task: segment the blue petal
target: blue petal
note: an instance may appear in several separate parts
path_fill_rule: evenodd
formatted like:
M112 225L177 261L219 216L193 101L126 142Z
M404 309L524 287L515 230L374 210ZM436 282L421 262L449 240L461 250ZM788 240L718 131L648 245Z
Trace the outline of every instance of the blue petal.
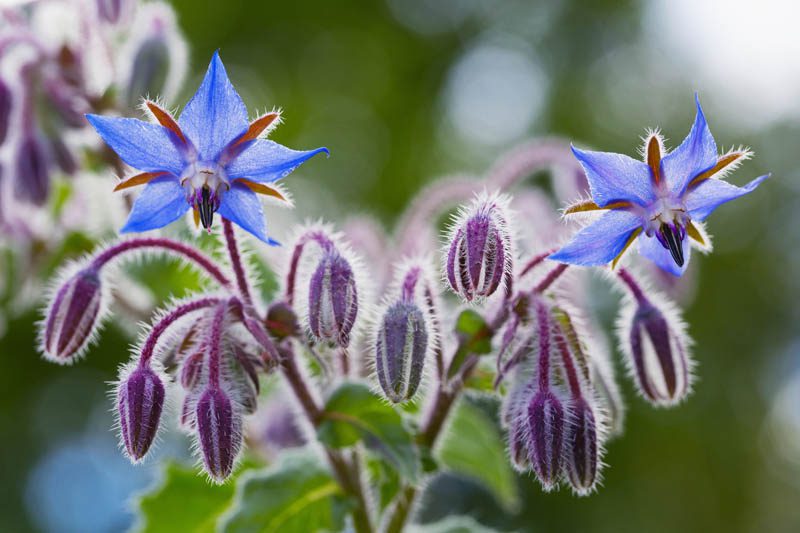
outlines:
M630 236L631 232L642 225L641 218L627 211L613 210L604 214L600 219L579 231L566 245L549 257L549 259L567 263L585 266L595 266L604 265L612 261L624 248Z
M696 103L697 111L695 121L689 134L679 146L662 159L662 165L663 172L669 190L677 194L681 194L692 179L700 173L711 168L716 164L718 159L717 146L708 126L699 102L699 98L696 95Z
M706 180L694 189L687 193L684 201L690 217L694 220L703 221L719 206L749 193L756 189L758 185L771 175L767 174L753 180L743 187L738 187L720 179L712 178Z
M229 143L248 129L247 110L241 98L229 80L219 54L215 52L203 81L195 94L181 113L178 122L183 132L187 135L199 152L202 160L210 161L215 160L222 149Z
M327 148L319 148L308 151L296 151L272 141L258 139L227 167L228 176L232 179L241 178L247 178L257 182L268 183L276 181L287 176L301 164L315 155L322 152L329 154Z
M601 207L617 201L629 201L644 206L655 200L649 168L645 163L620 154L601 152L585 151L578 149L573 146L572 150L585 172L589 183L592 197L595 203Z
M682 244L684 260L684 264L681 268L675 263L669 250L662 245L656 237L652 237L642 236L639 241L639 253L652 261L663 270L674 275L680 277L685 271L690 261L691 248L689 238L684 238Z
M162 126L131 118L106 117L97 115L87 114L86 118L109 147L113 149L125 163L136 169L147 172L157 172L166 171L178 176L182 173L184 166L183 159L171 140L168 131Z
M176 178L172 176L162 176L149 182L135 202L132 210L126 223L120 232L140 232L159 228L167 225L181 217L189 208L184 189Z
M268 237L266 231L266 224L261 203L256 194L244 185L234 182L229 190L224 192L218 212L221 216L238 225L261 240L271 245L278 244Z

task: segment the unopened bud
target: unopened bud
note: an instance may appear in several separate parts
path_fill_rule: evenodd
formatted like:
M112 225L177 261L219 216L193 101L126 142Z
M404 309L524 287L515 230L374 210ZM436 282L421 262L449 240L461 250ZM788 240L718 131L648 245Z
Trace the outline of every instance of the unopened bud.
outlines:
M325 252L310 280L308 320L311 332L319 340L332 342L343 347L349 346L350 333L354 325L358 310L358 298L355 278L350 264L344 257L334 250Z
M546 492L555 488L561 473L564 449L565 420L564 409L561 402L551 390L540 390L533 395L528 406L528 421L530 432L530 441L528 445L529 457L539 480Z
M465 210L453 226L445 267L449 284L452 290L468 301L493 294L503 281L504 275L511 267L512 256L510 236L507 225L506 205L507 201L504 197L490 196L481 196L474 201L470 208Z
M205 390L198 400L196 407L196 423L203 460L206 471L213 481L220 483L224 482L230 475L242 443L241 424L241 417L230 398L224 391L217 387L212 387Z
M180 376L179 380L181 385L185 390L190 391L195 390L197 386L201 383L204 368L205 354L203 348L201 350L185 357L181 365L180 372Z
M116 24L127 18L127 17L133 9L134 2L127 0L97 0L96 4L98 13L101 19L111 24Z
M18 199L39 206L43 205L48 197L50 186L48 169L49 163L48 155L45 148L36 136L28 136L21 141L16 154L15 194Z
M680 324L669 320L662 311L647 300L638 304L630 324L627 350L638 387L642 395L656 406L669 406L678 403L689 394L691 383L691 365L687 348L687 339Z
M56 292L48 310L40 332L41 351L47 359L62 364L71 362L85 351L99 325L101 312L105 298L99 273L92 267L81 269L67 280Z
M407 401L413 397L420 384L428 346L428 333L423 312L412 302L400 301L390 306L385 312L376 339L376 369L380 385L387 398L396 403Z
M569 420L566 436L567 464L567 471L569 483L578 494L583 495L589 494L593 489L598 479L599 455L599 445L597 423L592 408L584 398L577 398L570 401L567 408Z
M287 337L294 336L300 332L300 328L297 317L291 306L284 302L278 302L271 305L268 310L265 325L270 334L276 339L281 340Z
M117 395L117 403L120 429L122 440L128 455L134 463L144 458L153 442L158 429L165 396L165 388L159 376L149 366L135 368L127 377L120 380Z
M157 34L142 41L134 56L130 79L128 84L126 96L128 105L133 108L143 96L151 94L163 94L169 74L170 66L170 56L165 39Z

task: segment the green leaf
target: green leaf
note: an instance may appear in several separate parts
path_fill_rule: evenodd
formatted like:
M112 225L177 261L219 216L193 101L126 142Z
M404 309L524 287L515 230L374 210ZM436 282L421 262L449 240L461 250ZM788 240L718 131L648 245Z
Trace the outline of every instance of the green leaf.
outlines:
M411 435L404 426L402 417L393 407L377 396L363 383L348 382L343 384L332 394L325 407L323 419L317 430L318 439L324 444L332 448L342 448L351 446L362 440L368 448L383 456L404 477L411 480L416 480L418 473L418 461L416 448Z
M456 474L462 475L477 481L492 492L500 504L510 511L514 511L519 503L515 475L508 460L503 440L496 425L477 407L466 401L461 401L452 415L440 445L434 452L442 466Z
M307 450L284 453L276 464L262 471L250 471L243 475L237 484L233 507L220 519L220 530L227 532L261 532L304 533L314 531L340 531L344 526L344 519L348 506L348 502L337 483L315 454Z
M163 479L157 488L139 497L137 503L139 519L138 530L145 533L168 533L179 531L198 533L215 532L217 520L233 499L234 491L234 483L229 483L219 486L213 485L196 469L175 463L168 463L164 468Z
M485 320L479 313L471 309L466 309L460 313L456 321L455 328L455 333L459 341L458 348L451 362L448 372L448 377L452 378L456 375L467 359L468 355L484 355L490 353L492 349L491 344L492 332Z
M495 533L496 530L486 527L470 517L464 516L449 516L438 522L417 526L410 530L414 533Z

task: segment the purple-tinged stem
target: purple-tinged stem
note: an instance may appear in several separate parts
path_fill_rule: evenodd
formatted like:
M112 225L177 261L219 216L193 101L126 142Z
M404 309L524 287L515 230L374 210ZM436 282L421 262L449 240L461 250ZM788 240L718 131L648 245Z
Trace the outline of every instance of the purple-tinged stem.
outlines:
M567 169L572 169L576 172L583 173L582 169L571 152L569 143L564 140L556 138L532 140L519 146L506 153L487 173L488 180L492 188L499 190L507 190L513 187L535 172L552 167L559 167Z
M230 281L214 263L211 259L193 248L180 242L162 238L138 238L125 240L107 248L94 258L92 266L97 269L101 268L107 263L121 254L138 249L149 248L167 250L178 254L189 260L217 281L223 287L230 289L231 285Z
M619 268L617 272L618 276L630 290L632 295L640 305L649 303L649 301L645 295L640 285L629 271L624 268Z
M209 385L213 388L219 388L220 380L221 355L222 349L222 334L225 318L229 303L228 301L220 301L217 305L212 320L208 343L209 356L208 360L209 376Z
M238 247L234 231L233 225L229 220L222 218L223 230L226 242L228 252L233 270L235 275L238 288L244 302L248 305L252 305L252 299L246 276L242 259Z
M561 327L556 324L555 327L556 337L555 335L556 347L558 348L565 371L570 392L574 399L582 398L581 382L577 370L571 351L566 338L566 334Z
M144 344L139 360L139 367L146 367L151 359L158 340L162 334L166 331L169 326L182 317L190 313L198 310L216 305L220 302L220 298L203 298L182 304L173 309L156 323L151 330Z
M523 277L544 261L548 257L556 251L556 249L552 249L545 252L536 255L529 260L522 269L519 275L519 279Z
M562 263L550 271L540 282L534 289L533 292L541 294L551 286L563 273L567 269L569 265Z
M329 237L319 230L311 230L300 237L294 248L290 262L286 285L286 301L289 306L293 305L296 280L300 260L306 244L312 241L316 242L323 250L329 250L333 248L333 243Z
M411 302L414 298L414 294L416 286L421 276L421 269L418 267L412 267L407 273L401 285L401 299L406 302Z

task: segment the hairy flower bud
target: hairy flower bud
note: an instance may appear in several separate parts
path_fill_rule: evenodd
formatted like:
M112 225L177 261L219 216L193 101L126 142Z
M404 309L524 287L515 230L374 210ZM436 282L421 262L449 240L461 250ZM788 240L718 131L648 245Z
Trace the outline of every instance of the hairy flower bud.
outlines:
M202 349L199 351L186 356L181 365L179 381L181 385L185 390L190 391L194 390L200 384L203 375L205 356L204 350Z
M545 491L550 491L556 486L561 472L564 450L565 420L563 404L551 390L540 390L533 395L529 403L527 415L530 432L530 441L528 445L529 457L539 480Z
M170 56L165 39L160 34L141 41L133 59L133 65L126 93L127 102L130 107L134 107L143 94L163 94L168 79L170 66Z
M510 234L507 227L507 217L505 213L507 200L503 197L491 196L481 196L475 200L469 209L463 210L452 228L449 249L446 257L445 268L447 279L452 290L468 301L481 297L488 297L497 290L503 280L505 273L510 270L512 257Z
M134 2L127 0L97 0L96 3L99 16L105 21L112 24L116 24L129 15L134 6Z
M69 278L58 288L48 309L40 331L40 340L42 353L48 359L58 363L70 363L86 349L99 325L101 312L104 302L104 297L101 278L96 269L89 267L80 270Z
M153 442L158 429L165 396L165 388L159 376L148 366L137 366L125 377L120 380L117 392L117 404L120 428L122 440L128 455L133 462L138 462L145 456Z
M196 422L199 441L205 468L211 479L217 483L222 483L231 474L234 464L242 443L241 424L241 417L231 399L224 391L217 387L212 387L205 390L198 400L196 407Z
M569 483L578 494L585 495L592 491L598 479L599 457L599 444L597 424L593 410L589 403L583 398L574 398L569 403L567 409L569 421L566 432L566 445L567 453L566 464Z
M16 156L16 167L15 194L18 199L40 206L46 202L50 186L48 168L49 164L47 152L40 140L34 136L30 136L23 139L18 148Z
M358 296L354 274L350 264L343 256L333 249L324 253L310 280L308 319L311 332L319 340L333 342L343 347L348 346L351 332L358 312Z
M296 335L300 332L300 328L297 317L292 307L285 302L276 302L269 306L265 323L267 329L274 338L281 340L287 337Z
M659 308L646 300L638 304L629 323L626 351L630 359L629 363L641 394L656 406L669 406L678 403L688 395L691 385L691 365L687 348L687 338L680 323L669 319Z
M388 308L384 313L376 339L376 369L380 385L388 399L396 403L406 401L412 398L420 385L428 346L428 333L423 312L413 302L399 301Z

